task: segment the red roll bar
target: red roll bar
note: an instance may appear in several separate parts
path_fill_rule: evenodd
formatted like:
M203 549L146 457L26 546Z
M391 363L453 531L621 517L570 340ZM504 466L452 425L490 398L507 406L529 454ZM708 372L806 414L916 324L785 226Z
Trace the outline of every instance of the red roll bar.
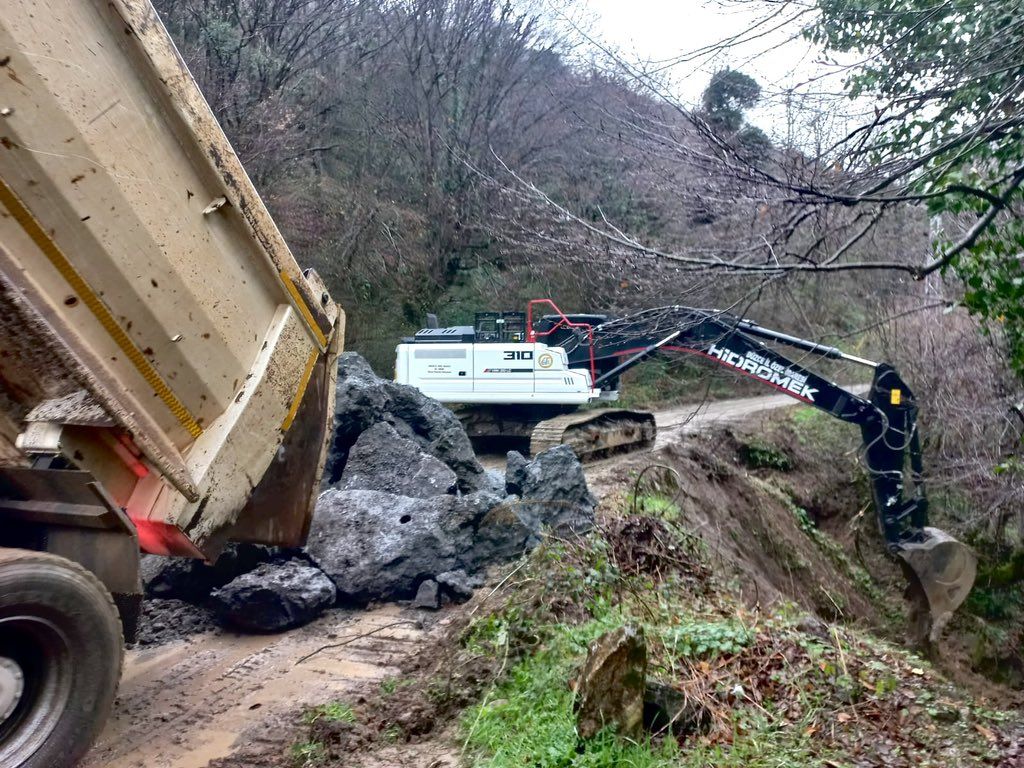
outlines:
M535 299L529 301L527 307L527 342L536 343L539 337L547 336L562 327L586 329L587 335L592 389L596 380L596 369L593 338L593 328L591 324L571 321L551 299ZM546 305L551 307L560 319L555 325L545 332L538 333L534 330L533 319L533 309L535 305Z

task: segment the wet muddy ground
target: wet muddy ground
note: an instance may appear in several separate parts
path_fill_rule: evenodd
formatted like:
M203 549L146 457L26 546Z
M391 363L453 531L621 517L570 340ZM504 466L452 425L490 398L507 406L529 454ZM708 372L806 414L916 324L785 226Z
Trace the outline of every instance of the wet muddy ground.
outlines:
M129 651L114 714L101 737L84 764L84 768L201 768L216 759L230 755L236 743L266 736L259 724L277 719L290 723L304 704L317 704L339 697L364 682L386 677L404 655L415 652L424 634L420 621L423 615L394 605L366 611L331 611L309 625L295 631L269 636L236 635L219 630Z

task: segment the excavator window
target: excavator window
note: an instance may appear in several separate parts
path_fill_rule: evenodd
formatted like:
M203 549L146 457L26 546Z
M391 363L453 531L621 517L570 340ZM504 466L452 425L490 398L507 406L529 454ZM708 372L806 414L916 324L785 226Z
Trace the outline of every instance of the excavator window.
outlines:
M509 342L524 342L526 339L526 316L524 312L514 311L516 312L503 312L501 318L503 325L501 329L502 341Z
M477 342L497 342L501 341L499 334L499 327L498 322L501 318L500 313L494 312L478 312L475 316L475 338Z
M524 312L513 311L511 312L478 312L475 316L475 339L477 343L523 343L526 339L526 317Z

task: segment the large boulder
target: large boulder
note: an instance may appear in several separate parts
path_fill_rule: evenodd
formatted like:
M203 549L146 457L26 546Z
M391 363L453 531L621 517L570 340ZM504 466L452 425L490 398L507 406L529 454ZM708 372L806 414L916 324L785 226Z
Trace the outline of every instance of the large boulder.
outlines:
M585 532L593 527L596 502L588 487L582 466L570 446L560 445L538 454L531 462L514 450L507 453L506 492L522 497L516 511L525 525L536 531L548 527L559 532Z
M380 599L412 599L422 582L443 573L460 569L472 571L493 560L512 558L523 553L532 534L521 522L501 496L485 491L460 496L440 495L425 499L367 490L327 490L318 501L306 548L308 554L336 585L341 598L359 604Z
M416 389L377 377L367 362L356 353L346 352L339 356L334 433L324 472L324 486L333 487L341 480L350 452L362 433L378 422L387 422L402 436L415 442L423 450L450 467L457 477L459 488L463 493L486 489L494 490L491 480L475 457L470 441L457 417L440 403L425 396Z
M161 599L175 599L193 603L202 603L212 590L225 584L238 576L248 572L279 554L277 550L260 545L244 544L228 544L214 564L210 565L199 559L147 556L143 559L141 569L144 588L147 597Z
M606 633L590 643L587 657L576 681L574 707L580 739L589 739L606 727L614 727L619 736L635 739L639 736L643 722L647 667L647 649L642 629L627 625Z
M468 549L471 531L456 509L458 499L450 495L440 495L427 499L407 497L381 491L361 490L327 490L318 501L306 547L307 552L337 586L341 598L363 604L374 599L408 599L413 597L420 581L455 567L459 553Z
M382 379L376 376L365 359L355 353L346 352L339 355L335 402L334 433L324 469L324 483L333 484L339 481L351 448L364 430L383 420L389 398Z
M351 449L339 486L341 490L376 490L409 497L427 498L457 492L457 476L449 467L433 456L426 453L412 440L401 437L390 424L381 421L364 431Z
M210 594L210 603L219 620L230 627L250 632L277 632L303 625L315 619L336 601L336 590L331 580L320 570L301 560L290 560L278 563L265 563L254 570L235 579Z

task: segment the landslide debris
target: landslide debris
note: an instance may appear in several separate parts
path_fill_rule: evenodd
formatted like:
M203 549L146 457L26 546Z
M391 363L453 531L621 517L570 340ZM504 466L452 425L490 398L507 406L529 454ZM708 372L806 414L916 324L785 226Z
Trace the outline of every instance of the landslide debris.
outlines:
M337 594L334 584L323 572L301 560L289 560L282 563L264 563L251 572L241 575L222 587L210 592L210 604L217 618L227 626L246 632L277 632L303 625L313 620L336 601Z
M340 600L361 605L376 600L412 600L426 581L441 583L443 573L477 574L489 564L515 558L539 543L543 529L576 533L592 527L596 500L589 492L580 462L568 447L555 447L529 461L513 451L504 481L487 474L477 461L461 423L450 411L412 388L377 378L364 360L354 353L344 353L339 368L337 426L330 465L337 480L320 496L305 550L336 585ZM452 596L465 600L468 582L461 578L459 586L448 587Z
M377 377L359 355L347 352L340 357L335 426L323 491L316 505L306 548L288 551L246 544L230 545L214 565L185 559L147 558L144 567L145 594L154 601L171 599L193 604L204 627L211 618L236 631L276 632L308 623L334 604L365 605L373 601L414 600L418 608L438 608L443 601L464 602L479 584L478 574L490 564L517 558L537 545L548 528L561 534L587 531L593 526L596 501L589 491L582 468L569 447L556 447L530 460L512 453L506 477L483 470L458 419L443 406L415 390ZM153 643L172 636L159 632L147 635Z

